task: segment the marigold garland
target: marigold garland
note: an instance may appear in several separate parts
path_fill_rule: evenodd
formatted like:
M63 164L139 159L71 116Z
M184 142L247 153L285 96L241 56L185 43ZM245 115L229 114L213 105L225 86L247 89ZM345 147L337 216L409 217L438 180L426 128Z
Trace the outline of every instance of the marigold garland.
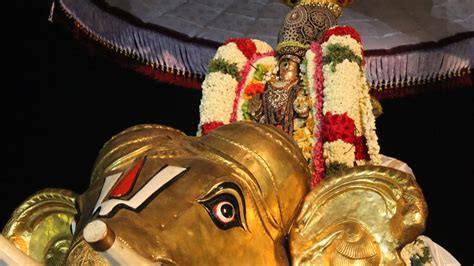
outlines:
M245 94L252 96L256 94L262 93L264 90L264 85L262 83L258 83L252 82L245 88Z

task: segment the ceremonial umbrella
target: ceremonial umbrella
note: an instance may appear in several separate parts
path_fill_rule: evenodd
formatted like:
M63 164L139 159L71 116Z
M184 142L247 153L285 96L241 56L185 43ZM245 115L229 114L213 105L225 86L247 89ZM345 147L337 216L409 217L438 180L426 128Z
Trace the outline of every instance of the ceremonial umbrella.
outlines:
M198 89L207 71L207 65L219 45L229 38L248 37L264 40L275 48L279 29L286 14L291 9L281 1L275 0L244 1L236 0L158 0L154 1L138 0L57 0L52 6L51 20L65 16L66 21L83 41L88 41L128 66L161 81ZM472 83L470 76L474 54L474 4L469 0L398 0L366 0L356 1L343 11L338 24L352 26L360 32L366 55L365 72L373 94L379 98L396 97L419 92L424 89L457 86L468 86Z

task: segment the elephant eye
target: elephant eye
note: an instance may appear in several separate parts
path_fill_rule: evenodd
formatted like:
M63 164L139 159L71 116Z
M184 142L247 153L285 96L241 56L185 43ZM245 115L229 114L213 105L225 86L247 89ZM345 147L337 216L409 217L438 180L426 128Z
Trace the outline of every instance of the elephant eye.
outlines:
M227 201L223 201L216 204L214 205L212 209L214 217L220 222L226 224L233 222L235 219L235 208L233 204Z
M205 209L216 226L223 230L227 230L236 227L240 227L247 231L245 215L245 201L241 189L237 184L230 182L224 182L216 185L201 197L198 201Z
M221 229L226 230L234 227L241 226L241 221L239 207L237 200L233 195L229 194L221 194L209 200L202 203L206 209L214 223Z

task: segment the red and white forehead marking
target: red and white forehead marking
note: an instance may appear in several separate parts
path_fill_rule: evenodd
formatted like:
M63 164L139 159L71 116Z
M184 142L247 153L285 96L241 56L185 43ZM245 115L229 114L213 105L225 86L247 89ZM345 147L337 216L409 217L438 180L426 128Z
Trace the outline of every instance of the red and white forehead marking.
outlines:
M122 173L115 174L106 177L97 202L93 211L94 214L100 206L99 216L107 216L117 205L125 205L133 209L137 209L157 191L162 188L176 177L185 171L186 168L175 166L167 166L162 169L156 174L128 200L117 199L120 197L127 195L132 189L135 182L139 175L140 171L145 163L145 159L141 159L126 173L119 183L116 183L122 175ZM108 194L111 199L104 201ZM114 188L112 192L110 191Z

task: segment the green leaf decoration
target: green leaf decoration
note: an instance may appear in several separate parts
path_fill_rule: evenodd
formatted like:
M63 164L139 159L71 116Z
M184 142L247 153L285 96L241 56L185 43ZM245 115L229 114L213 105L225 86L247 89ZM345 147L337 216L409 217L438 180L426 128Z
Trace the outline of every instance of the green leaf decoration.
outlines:
M254 79L259 80L257 81L262 81L263 79L263 77L265 73L265 68L263 64L257 64L256 69L254 73Z
M221 58L216 58L218 59L212 59L209 64L208 69L209 73L218 72L219 72L230 75L238 81L239 81L243 78L240 75L238 68L236 63L229 63L225 60Z
M244 119L245 120L251 120L251 115L248 113L249 103L250 102L246 101L242 104L242 111Z
M338 44L332 44L327 46L325 50L325 54L323 56L323 65L331 64L331 71L334 72L336 71L336 65L341 63L346 59L350 61L351 62L355 62L360 66L362 66L362 58L354 53L348 46L344 45L345 46Z

